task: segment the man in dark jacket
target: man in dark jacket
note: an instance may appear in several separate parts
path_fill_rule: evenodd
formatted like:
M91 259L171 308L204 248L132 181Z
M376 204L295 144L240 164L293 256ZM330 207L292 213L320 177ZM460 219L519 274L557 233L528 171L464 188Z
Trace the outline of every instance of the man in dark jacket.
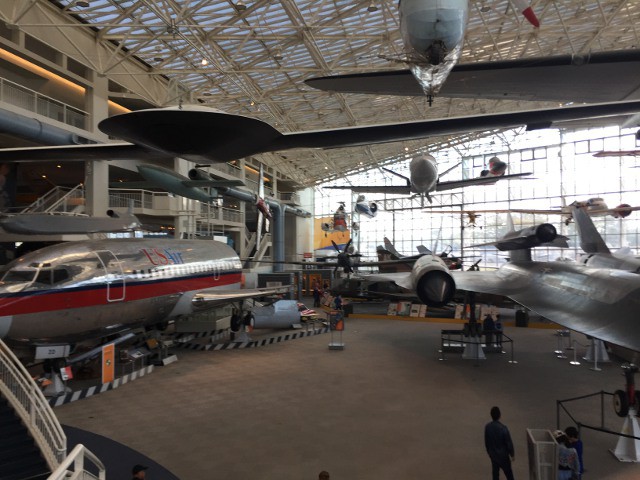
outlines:
M501 413L499 407L495 406L490 410L492 421L485 426L485 446L492 463L492 475L493 480L499 480L499 470L502 469L507 479L508 480L514 480L511 463L514 459L514 449L508 428L500 422Z

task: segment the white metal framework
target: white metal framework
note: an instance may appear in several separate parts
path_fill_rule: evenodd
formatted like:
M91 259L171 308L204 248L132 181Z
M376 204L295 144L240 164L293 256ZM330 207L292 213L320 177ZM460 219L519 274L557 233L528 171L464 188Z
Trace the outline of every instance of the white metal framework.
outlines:
M402 56L396 1L389 0L248 0L244 2L235 0L5 0L0 7L0 20L37 38L54 28L59 38L68 38L72 29L88 30L110 55L95 56L79 49L64 54L116 82L127 85L126 91L157 106L167 98L148 85L158 80L180 86L190 98L230 112L261 118L283 131L295 131L535 108L541 105L505 101L437 99L432 108L421 98L329 94L310 89L303 80L315 76L405 67L388 59ZM462 62L509 59L557 54L586 54L590 52L636 48L640 45L640 4L635 0L531 0L542 27L535 29L514 9L514 3L508 0L472 0ZM299 151L264 155L264 161L299 183L307 186L363 169L397 155L404 146L411 151L425 147L425 142L410 142L405 145L393 144L328 151ZM426 146L433 151L475 136L454 139L434 138ZM123 55L139 64L139 69L123 69ZM60 12L67 21L59 21Z

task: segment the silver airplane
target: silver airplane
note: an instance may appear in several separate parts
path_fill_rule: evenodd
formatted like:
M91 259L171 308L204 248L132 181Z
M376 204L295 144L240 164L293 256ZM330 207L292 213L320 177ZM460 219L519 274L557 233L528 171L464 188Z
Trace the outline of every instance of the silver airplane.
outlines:
M584 208L571 207L585 255L578 262L555 261L531 261L531 248L555 241L558 237L554 225L544 224L511 233L495 244L500 250L510 250L510 260L496 271L462 271L448 272L443 260L433 255L426 255L417 260L412 271L407 274L375 275L367 277L376 280L394 281L399 285L416 293L423 303L433 306L442 306L450 301L456 288L472 291L506 296L529 309L565 327L635 351L640 351L640 330L637 326L637 314L640 303L640 260L631 255L611 253Z
M483 171L483 176L462 180L440 182L439 178L458 166L457 165L439 175L436 159L430 155L421 155L412 159L409 165L410 177L405 176L384 167L382 169L405 180L406 185L370 186L355 185L351 186L328 186L322 188L333 189L349 189L357 193L382 193L408 195L413 193L426 196L428 200L432 201L430 193L466 187L476 185L488 185L493 184L502 179L513 179L530 175L533 173L524 173L504 175L507 164L494 157L490 160L489 168Z
M558 55L547 57L524 58L458 64L461 54L469 13L468 0L402 0L399 4L399 26L405 57L388 59L407 64L410 68L402 70L392 70L311 78L304 82L311 87L332 92L384 95L427 96L430 103L436 95L447 97L595 103L599 102L627 100L638 97L640 82L636 73L640 67L640 50L595 52L579 55ZM535 28L540 23L526 0L512 0L516 7Z
M108 239L61 243L26 254L7 265L0 283L0 337L17 348L26 347L25 355L45 355L50 346L71 346L77 342L121 333L142 326L163 325L176 317L204 309L249 298L282 292L283 288L255 289L241 289L242 264L233 248L216 241L155 239Z

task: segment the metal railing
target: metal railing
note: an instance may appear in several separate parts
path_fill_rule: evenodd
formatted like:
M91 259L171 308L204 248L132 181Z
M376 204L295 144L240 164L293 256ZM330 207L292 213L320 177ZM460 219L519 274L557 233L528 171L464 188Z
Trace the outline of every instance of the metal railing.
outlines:
M29 213L69 213L80 206L84 206L85 193L83 184L80 184L75 187L71 188L57 186L25 208L18 213L24 214Z
M5 343L0 339L0 391L26 426L27 426L51 470L56 469L66 456L67 444L66 437L61 426L40 389L26 369Z
M101 480L106 480L106 469L102 462L89 450L81 444L77 444L69 455L48 478L47 480ZM84 470L85 460L88 460L98 467L98 477ZM73 463L73 470L69 469Z
M66 124L85 130L87 129L89 114L86 112L71 106L35 91L20 85L4 78L0 78L0 101L10 104Z

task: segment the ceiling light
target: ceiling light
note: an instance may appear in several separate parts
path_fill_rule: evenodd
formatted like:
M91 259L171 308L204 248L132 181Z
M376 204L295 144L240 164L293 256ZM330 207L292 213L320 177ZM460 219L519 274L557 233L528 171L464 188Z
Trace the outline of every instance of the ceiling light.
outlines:
M90 1L88 0L77 0L76 2L76 6L84 8L86 8L90 6Z
M208 61L206 58L203 58L201 61L201 65L203 66L207 66L209 62Z
M242 11L246 10L247 7L245 3L241 0L239 0L235 5L236 10L238 11Z
M491 11L491 7L487 5L483 5L480 7L480 11L484 13Z
M367 11L370 12L374 12L378 10L378 8L374 1L371 1L368 7L367 6Z
M283 60L284 56L283 58L282 50L279 48L277 49L276 49L273 55L273 59L277 61L279 61Z

